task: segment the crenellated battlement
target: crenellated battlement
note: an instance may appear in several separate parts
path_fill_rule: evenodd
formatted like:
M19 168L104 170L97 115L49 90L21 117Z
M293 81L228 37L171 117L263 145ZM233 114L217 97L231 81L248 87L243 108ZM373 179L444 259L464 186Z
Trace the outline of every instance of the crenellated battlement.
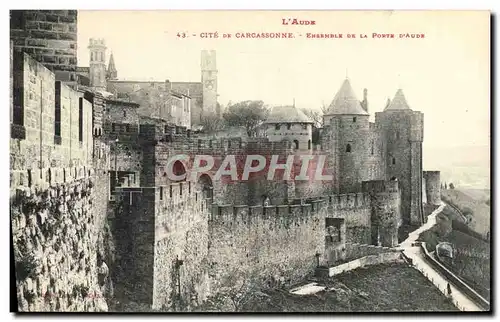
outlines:
M328 210L341 210L346 209L371 208L371 200L369 195L364 193L351 193L347 194L332 195L314 200L309 200L304 204L300 204L300 200L296 200L290 204L282 205L260 206L236 205L213 205L211 216L211 220L221 220L225 221L232 220L239 220L243 219L247 221L253 218L261 216L265 218L274 217L283 217L288 216L297 217L305 215L309 215Z
M34 190L47 189L79 181L83 179L92 178L96 176L100 176L105 175L105 170L96 170L92 167L80 166L67 168L53 168L18 170L10 170L10 181L11 193L13 193L17 190L29 191Z
M363 181L362 184L362 191L368 194L389 193L395 193L399 192L399 184L397 180L374 180L370 181Z
M342 209L363 208L370 207L371 203L369 194L364 193L349 193L345 194L338 194L325 196L315 199L325 201L325 205L331 208L336 209ZM300 204L301 199L294 199L292 203ZM306 200L306 204L310 202L309 200Z
M324 209L324 201L319 200L310 204L296 205L259 206L237 205L213 205L212 212L210 218L211 221L229 222L240 222L242 221L246 223L251 224L254 219L260 218L264 219L277 218L300 218L308 216L315 213L318 213Z
M183 139L168 141L160 141L161 143L170 148L182 151L193 153L206 154L210 155L217 154L233 154L265 152L267 154L274 151L281 153L292 153L291 142L271 142L266 138L259 138L258 140L250 141L244 141L240 138L203 139L199 138L183 138Z
M92 47L105 47L106 45L105 40L102 38L90 38L89 41L89 48Z
M140 124L139 136L146 141L153 141L159 146L185 152L197 152L201 154L232 153L267 152L267 154L273 151L282 152L293 152L292 146L291 142L272 142L267 138L252 138L248 140L244 140L241 138L221 138L215 139L192 136L183 128L170 125L146 124Z
M13 86L16 93L11 118L11 127L21 131L11 133L10 148L11 172L11 187L47 187L57 184L68 183L85 177L94 175L94 169L104 167L106 157L102 152L106 152L106 145L96 148L92 134L92 103L87 100L84 92L73 89L60 81L56 81L55 74L50 70L27 54L21 52L13 54Z
M321 219L325 217L325 213L326 209L323 204L323 201L318 201L311 204L295 205L261 206L235 205L213 205L212 212L209 216L209 226L214 227L225 227L225 229L232 229L237 227L252 231L259 231L262 229L272 231L283 229L288 229L292 227L299 229L304 225L315 224L320 224Z
M116 187L115 194L125 196L131 196L135 194L143 194L145 193L155 195L155 202L160 205L172 207L180 206L181 205L188 201L192 204L196 203L201 207L207 208L207 206L209 199L203 197L200 191L198 191L193 183L189 181L183 182L176 182L165 185L161 185L154 187Z
M347 194L341 194L328 196L328 206L334 209L342 209L363 208L370 207L371 203L370 198L368 194L360 193L351 193Z

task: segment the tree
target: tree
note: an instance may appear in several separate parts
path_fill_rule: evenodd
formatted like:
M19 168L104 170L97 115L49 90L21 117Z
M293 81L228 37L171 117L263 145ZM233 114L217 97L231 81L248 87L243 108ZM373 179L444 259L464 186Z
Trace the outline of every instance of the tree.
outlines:
M302 108L301 111L313 122L316 127L322 127L323 123L323 113L322 115L320 111L310 109Z
M268 117L269 109L265 106L263 101L254 101L248 100L241 102L235 104L229 105L223 115L223 118L227 126L242 126L246 129L248 136L255 136L257 128Z
M219 116L221 116L223 108L221 104L218 102L217 101L216 108L216 114Z
M302 108L301 110L314 124L317 128L319 128L323 127L324 123L323 117L326 113L328 109L328 107L323 103L320 109L321 110Z
M224 128L224 121L218 116L214 114L209 114L211 115L204 115L201 121L201 124L203 128L203 132L207 134L212 134Z

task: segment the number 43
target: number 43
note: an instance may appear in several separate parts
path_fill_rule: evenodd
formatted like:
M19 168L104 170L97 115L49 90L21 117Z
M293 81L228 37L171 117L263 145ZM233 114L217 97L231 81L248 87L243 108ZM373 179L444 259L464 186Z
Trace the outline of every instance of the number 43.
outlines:
M186 35L183 31L182 33L178 33L177 36L179 38L185 38L186 36Z

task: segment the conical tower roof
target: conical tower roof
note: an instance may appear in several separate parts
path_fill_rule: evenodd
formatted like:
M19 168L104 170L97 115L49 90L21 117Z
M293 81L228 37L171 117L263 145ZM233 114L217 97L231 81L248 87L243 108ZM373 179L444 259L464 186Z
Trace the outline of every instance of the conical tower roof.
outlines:
M108 67L108 73L116 73L117 71L115 66L113 53L111 53L110 56Z
M335 96L328 109L326 115L337 115L341 114L354 115L369 115L362 107L354 92L348 79L345 79L340 89Z
M393 100L390 103L385 109L386 110L411 110L407 102L403 92L402 89L398 89Z
M305 114L294 106L276 106L272 108L272 109L268 118L264 123L313 123Z

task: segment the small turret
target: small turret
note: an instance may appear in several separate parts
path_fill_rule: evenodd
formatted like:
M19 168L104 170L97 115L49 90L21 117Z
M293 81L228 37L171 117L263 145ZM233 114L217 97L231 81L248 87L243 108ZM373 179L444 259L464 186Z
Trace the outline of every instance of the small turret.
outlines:
M367 93L367 89L365 88L363 92L363 101L361 103L362 108L367 112L368 112L368 106Z
M426 185L425 186L427 199L427 203L433 205L441 205L441 199L440 195L441 195L442 184L440 184L440 171L423 171L423 176L425 180Z

